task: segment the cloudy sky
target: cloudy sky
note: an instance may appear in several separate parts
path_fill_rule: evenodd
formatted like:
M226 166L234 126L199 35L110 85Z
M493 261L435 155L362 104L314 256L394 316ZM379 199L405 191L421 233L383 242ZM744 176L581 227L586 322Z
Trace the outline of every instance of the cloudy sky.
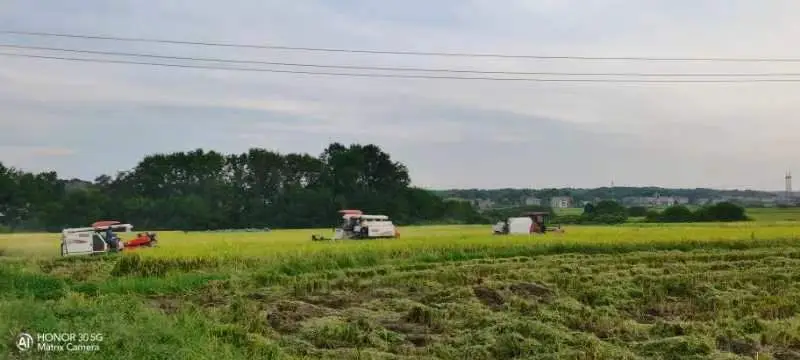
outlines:
M87 178L130 168L145 154L205 148L231 153L258 146L283 152L319 153L330 141L376 143L410 168L413 183L428 187L587 187L616 185L780 189L786 169L800 169L798 151L800 128L800 83L570 83L340 77L75 62L0 56L0 162L33 171L56 169L62 176ZM663 0L457 0L422 1L294 0L183 1L84 0L80 1L0 0L0 31L9 30L289 46L410 51L597 56L704 57L800 57L795 40L800 37L800 2L793 0ZM0 34L0 44L315 64L440 68L494 71L553 72L737 73L800 72L800 63L662 62L546 60L324 53L37 37ZM0 52L75 57L97 56L1 48ZM298 70L290 67L258 65L263 68Z

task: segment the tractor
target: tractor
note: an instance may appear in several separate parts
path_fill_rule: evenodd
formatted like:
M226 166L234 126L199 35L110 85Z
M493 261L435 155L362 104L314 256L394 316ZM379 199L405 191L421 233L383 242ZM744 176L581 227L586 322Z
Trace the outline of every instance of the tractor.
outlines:
M152 247L157 245L157 235L151 232L145 233L139 233L137 237L129 241L123 241L117 238L115 232L132 232L133 226L129 224L124 224L118 221L97 221L89 227L81 228L71 228L62 230L61 249L61 256L89 255L123 251L126 249L132 249L140 247Z
M399 233L389 217L385 215L366 215L360 210L340 210L339 212L342 216L343 224L339 227L334 229L334 236L332 239L317 235L312 235L312 241L356 239L399 238Z
M558 224L556 228L548 227L550 214L546 212L532 212L523 214L519 217L513 217L499 222L493 226L493 234L496 235L521 234L544 234L547 232L553 232L562 233L564 232Z

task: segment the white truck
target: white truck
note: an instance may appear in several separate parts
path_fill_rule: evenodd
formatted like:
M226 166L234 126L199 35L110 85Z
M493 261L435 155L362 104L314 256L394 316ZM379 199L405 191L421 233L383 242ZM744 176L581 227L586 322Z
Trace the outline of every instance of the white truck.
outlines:
M353 239L399 238L399 233L396 227L387 215L368 215L359 210L342 210L338 212L342 215L342 226L334 229L334 236L332 240ZM321 236L313 235L311 240L330 240Z

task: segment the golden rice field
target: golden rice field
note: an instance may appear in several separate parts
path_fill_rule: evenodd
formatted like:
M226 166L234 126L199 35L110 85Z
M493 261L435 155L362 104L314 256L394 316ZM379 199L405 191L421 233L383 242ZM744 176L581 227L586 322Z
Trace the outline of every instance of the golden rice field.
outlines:
M688 240L692 241L791 238L800 236L800 209L749 209L748 213L755 221L729 224L721 223L664 224L631 223L620 226L568 226L564 234L498 237L492 236L490 227L485 225L471 226L442 226L400 227L401 239L388 241L310 242L311 234L332 235L330 229L282 230L268 232L159 232L160 247L157 251L137 251L142 257L226 256L267 257L294 253L311 254L322 251L400 251L411 248L420 250L469 246L502 247L520 245L543 245L589 243L595 244L658 243ZM27 257L58 257L60 234L0 234L0 247L9 255ZM144 229L134 229L133 233L120 235L125 239Z
M267 258L298 254L310 256L317 253L370 251L394 253L407 251L422 252L439 249L478 248L500 248L512 246L542 246L584 244L642 244L673 243L679 241L701 242L705 241L792 238L800 238L800 226L793 222L756 221L726 224L629 224L619 226L574 226L564 227L566 233L541 235L492 236L490 226L440 226L400 227L401 238L392 240L319 242L309 241L312 234L331 236L331 229L301 230L279 230L268 232L159 232L159 247L155 249L143 249L135 252L144 257L177 257L234 256ZM36 257L43 258L59 256L60 234L10 234L0 236L0 249L5 249L7 256ZM127 235L122 233L121 238L133 237L133 233Z
M626 224L619 226L565 226L566 233L528 236L491 236L490 226L448 226L402 227L400 239L363 241L311 242L311 234L330 235L330 229L259 232L159 232L160 247L102 256L59 258L57 234L0 234L0 335L10 339L0 342L0 353L18 359L455 359L800 359L800 213L795 209L755 209L747 211L756 221L726 224ZM11 340L21 331L103 333L97 349L75 352L19 351Z

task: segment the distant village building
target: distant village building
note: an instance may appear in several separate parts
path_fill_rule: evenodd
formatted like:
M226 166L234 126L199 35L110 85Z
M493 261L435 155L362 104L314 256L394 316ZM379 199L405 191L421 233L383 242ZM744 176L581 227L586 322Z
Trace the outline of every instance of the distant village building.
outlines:
M494 207L495 203L495 202L490 199L479 199L475 200L475 205L478 209L483 210L488 209Z
M559 197L554 197L550 199L550 203L552 208L568 208L572 206L572 198L567 196L557 196Z
M531 196L524 199L524 204L528 206L539 206L542 204L542 200L536 197Z
M782 192L775 197L772 202L773 205L795 205L800 204L800 194L794 192L789 194Z
M626 197L621 200L622 204L626 206L644 206L644 202L643 197Z
M661 196L657 194L652 197L627 197L623 199L623 204L629 206L659 207L665 207L677 205L688 205L690 201L688 197L672 196Z
M668 197L658 197L655 201L658 206L664 206L685 205L689 204L689 197L676 197L670 196Z

